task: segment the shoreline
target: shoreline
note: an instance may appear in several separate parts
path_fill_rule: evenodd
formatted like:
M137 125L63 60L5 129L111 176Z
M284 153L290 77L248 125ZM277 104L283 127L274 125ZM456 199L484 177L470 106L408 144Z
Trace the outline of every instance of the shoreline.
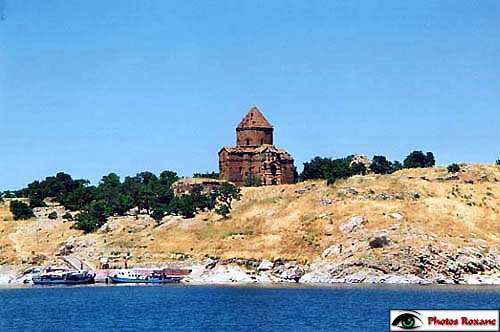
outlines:
M262 261L259 266L251 268L232 263L228 264L210 259L199 261L182 262L182 267L190 269L191 273L183 277L180 284L191 285L322 285L387 285L404 286L408 285L425 286L500 286L500 273L486 275L480 274L463 274L458 278L454 279L439 272L432 276L418 276L411 274L388 274L378 273L372 269L362 268L352 271L345 270L341 273L333 273L331 264L320 264L300 265L294 262L289 262L278 265L271 265L269 261ZM0 286L21 285L31 285L33 267L29 268L14 265L0 266ZM162 263L142 265L132 265L130 270L159 269L177 267L180 262ZM124 269L110 269L106 270L89 270L96 275L96 284L106 285L107 275L112 271L118 271Z

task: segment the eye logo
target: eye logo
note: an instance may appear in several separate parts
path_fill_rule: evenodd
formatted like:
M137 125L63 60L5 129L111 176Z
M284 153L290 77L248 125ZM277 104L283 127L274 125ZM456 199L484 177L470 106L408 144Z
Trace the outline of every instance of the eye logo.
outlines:
M417 315L421 315L416 311L408 311L406 312L401 314L397 317L396 317L392 323L392 326L394 326L398 327L402 329L416 329L420 327L422 323L422 322L419 317L415 316Z

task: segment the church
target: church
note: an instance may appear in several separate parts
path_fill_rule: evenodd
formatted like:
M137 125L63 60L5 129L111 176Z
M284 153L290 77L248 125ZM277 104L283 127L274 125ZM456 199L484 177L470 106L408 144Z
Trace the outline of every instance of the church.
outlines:
M286 150L278 149L273 145L273 127L266 119L257 107L253 107L247 114L239 124L236 129L236 146L225 146L219 152L219 178L231 182L238 186L243 186L247 177L253 177L259 179L262 185L266 185L289 184L294 182L295 167L293 158Z

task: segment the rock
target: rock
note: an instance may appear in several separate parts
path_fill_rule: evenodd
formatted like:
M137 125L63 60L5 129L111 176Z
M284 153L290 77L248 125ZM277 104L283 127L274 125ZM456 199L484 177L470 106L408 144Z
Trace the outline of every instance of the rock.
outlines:
M322 256L324 258L326 258L330 256L335 256L340 254L341 252L341 244L339 248L339 246L333 246L328 248L323 251Z
M358 216L354 216L346 223L339 226L340 231L344 233L350 233L354 231L364 227L364 224L366 224L368 220L363 217Z
M380 236L378 236L369 241L370 248L381 248L389 243L389 239L384 235Z
M325 205L329 205L333 203L334 201L334 200L327 197L323 197L320 199L320 203Z
M271 261L267 260L263 260L259 265L257 269L259 271L263 271L270 270L272 269L274 265Z
M215 284L224 283L248 283L255 282L255 279L250 275L248 271L243 270L240 266L226 265L219 265L209 270L202 270L200 275L198 270L193 269L193 271L190 276L186 279L191 282L198 283L211 283Z
M485 271L484 267L479 258L472 257L470 256L460 255L456 260L457 263L459 268L468 273L474 274Z
M349 188L345 188L338 190L337 194L338 193L340 195L344 195L349 194L354 195L358 195L358 191L355 188L351 187Z
M364 281L367 277L368 276L364 273L360 272L350 275L349 275L344 278L346 283L360 283Z
M437 274L433 279L433 283L442 284L453 284L455 283L452 279L448 278L442 274Z
M58 255L62 256L66 256L72 253L75 246L77 240L76 239L74 236L70 236L63 244L58 250Z
M294 266L285 270L280 276L281 278L289 280L293 280L297 282L299 281L301 277L305 274L305 272L303 268L299 266Z
M389 216L390 217L397 220L402 220L404 218L403 215L402 215L399 213L393 213L389 214Z

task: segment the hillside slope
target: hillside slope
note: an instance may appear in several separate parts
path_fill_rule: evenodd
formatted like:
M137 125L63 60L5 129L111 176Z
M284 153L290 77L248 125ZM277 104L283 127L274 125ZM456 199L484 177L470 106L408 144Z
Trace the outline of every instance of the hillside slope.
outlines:
M292 260L308 266L312 263L327 267L330 274L345 275L368 269L376 274L409 274L425 277L461 278L465 274L497 274L500 269L498 253L500 247L500 167L491 165L464 165L457 175L449 174L444 167L404 170L391 175L377 175L357 176L337 182L334 186L327 186L324 181L310 181L293 185L252 188L242 188L242 200L235 203L230 218L224 219L214 213L202 212L192 219L168 216L159 227L149 216L110 218L107 224L96 233L84 235L79 231L70 229L71 222L49 220L46 216L51 210L59 207L42 209L36 218L26 221L13 221L8 211L8 202L0 207L0 264L40 264L52 261L58 255L76 255L97 266L99 257L106 256L118 263L127 255L131 263L155 262L203 258L207 256L222 260L235 258L256 261Z

